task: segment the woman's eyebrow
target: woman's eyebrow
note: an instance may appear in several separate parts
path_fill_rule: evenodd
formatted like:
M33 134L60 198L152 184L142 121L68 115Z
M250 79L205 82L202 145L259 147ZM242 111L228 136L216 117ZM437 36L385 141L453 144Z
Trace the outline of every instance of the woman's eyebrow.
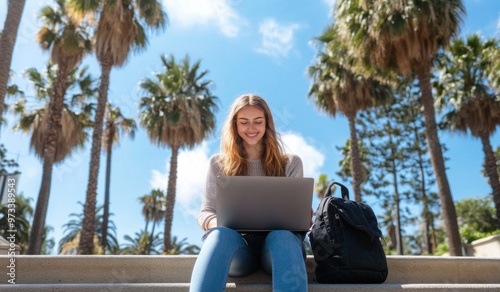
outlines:
M237 118L240 120L250 120L248 118L242 117ZM260 119L264 119L264 117L256 117L258 118L254 118L254 120Z

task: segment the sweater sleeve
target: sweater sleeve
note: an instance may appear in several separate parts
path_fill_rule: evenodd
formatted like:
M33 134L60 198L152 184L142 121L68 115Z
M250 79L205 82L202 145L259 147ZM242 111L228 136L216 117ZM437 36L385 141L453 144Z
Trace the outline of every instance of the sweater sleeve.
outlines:
M286 176L289 177L303 177L303 166L301 158L299 156L292 154L288 154L288 162L286 168Z
M203 193L202 200L201 210L198 216L197 220L200 227L204 231L208 230L208 225L210 221L216 217L216 177L221 174L220 163L220 154L214 154L210 159L209 163L209 167L205 184L205 189Z

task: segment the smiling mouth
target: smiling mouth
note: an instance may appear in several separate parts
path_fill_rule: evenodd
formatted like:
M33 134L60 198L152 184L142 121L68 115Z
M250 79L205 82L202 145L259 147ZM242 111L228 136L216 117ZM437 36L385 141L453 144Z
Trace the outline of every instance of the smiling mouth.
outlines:
M256 134L246 134L246 136L250 138L254 138L258 136L258 133L254 133Z

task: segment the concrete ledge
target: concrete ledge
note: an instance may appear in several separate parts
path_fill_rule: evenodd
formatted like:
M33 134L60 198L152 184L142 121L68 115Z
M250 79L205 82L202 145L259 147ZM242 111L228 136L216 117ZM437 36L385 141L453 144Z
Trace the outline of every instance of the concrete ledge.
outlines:
M117 256L113 255L95 256L30 256L23 255L15 257L16 280L17 286L32 289L26 284L32 284L41 289L53 289L62 284L77 285L78 289L87 289L88 285L102 285L98 287L122 285L126 283L127 289L132 289L136 285L145 285L151 289L157 284L165 289L165 283L181 283L172 285L180 289L189 282L196 256ZM469 285L482 284L500 284L500 258L450 257L406 256L388 256L389 275L383 287L390 289L395 286L399 289L411 289L406 285L425 284L465 284ZM227 281L238 287L259 287L263 285L270 287L272 277L260 271L247 277L237 278L231 278ZM7 256L0 256L0 284L8 284L7 267L11 258ZM308 255L307 264L309 281L313 286L314 274L314 259ZM329 285L319 285L317 289L323 289ZM470 288L485 287L489 286L477 285ZM423 289L424 285L419 285L417 289ZM335 285L335 290L341 286ZM374 288L383 286L375 285Z
M491 236L476 240L469 244L465 246L467 255L478 257L500 257L500 234L496 234Z
M189 283L168 283L164 284L156 283L130 283L128 284L22 284L10 285L4 284L0 286L0 291L18 291L63 292L70 291L74 292L107 291L148 292L189 292ZM407 291L415 292L422 291L428 292L433 291L500 291L500 284L340 284L336 285L330 284L309 284L308 291L313 292L331 291L354 292L362 292ZM267 292L272 291L271 284L240 284L228 283L226 291L259 292Z
M388 256L388 264L389 274L385 283L398 283L402 284L411 283L500 283L500 258L453 257L414 256Z

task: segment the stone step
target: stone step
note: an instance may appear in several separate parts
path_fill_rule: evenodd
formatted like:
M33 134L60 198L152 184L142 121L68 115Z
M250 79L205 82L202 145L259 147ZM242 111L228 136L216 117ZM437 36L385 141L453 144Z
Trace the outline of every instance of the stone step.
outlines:
M8 284L8 267L11 258L0 255L0 291L149 291L188 291L191 272L197 256L118 256L114 255L94 256L15 256L15 285ZM466 290L489 291L500 291L500 258L457 257L407 256L387 256L389 274L385 283L369 285L354 284L344 285L314 284L314 259L309 255L306 261L310 286L309 291L400 291L404 290L419 291L459 291ZM260 271L247 277L228 279L228 291L271 291L271 277Z
M0 284L0 291L18 291L63 292L69 291L74 292L116 291L137 292L189 292L189 283L183 283L102 283L100 284L18 284L14 285ZM500 292L500 284L387 284L309 284L308 291L313 292L339 291L344 292L374 292L397 291L409 291L413 292L422 291L428 292L437 291L483 291ZM228 283L226 291L251 292L269 292L273 290L271 284L240 284Z

